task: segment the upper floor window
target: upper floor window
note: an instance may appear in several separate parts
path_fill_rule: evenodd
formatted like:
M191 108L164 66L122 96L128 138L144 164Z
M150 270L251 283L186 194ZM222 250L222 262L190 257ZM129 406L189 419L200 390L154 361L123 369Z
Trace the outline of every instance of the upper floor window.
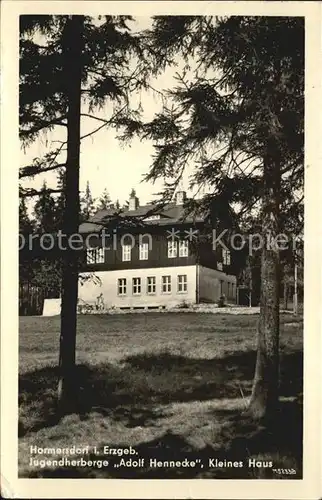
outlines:
M171 276L167 275L169 276L162 276L162 293L171 293Z
M131 245L127 244L123 245L122 246L122 261L130 261L131 259L131 249L132 249Z
M137 277L138 278L133 278L132 283L132 287L133 295L137 295L141 294L141 278Z
M227 266L231 264L231 254L229 250L223 249L223 264Z
M179 243L179 257L188 257L189 251L189 244L188 240L180 240Z
M169 242L168 240L168 258L176 258L177 256L177 241L170 240Z
M93 264L100 263L104 263L105 260L104 255L104 248L88 248L86 254L86 260L87 264Z
M126 280L125 278L122 278L118 279L118 295L126 295Z
M152 277L147 277L147 292L148 294L152 294L156 293L156 277L154 276Z
M148 260L149 244L147 243L140 243L139 250L139 259L142 260Z
M180 294L181 293L187 292L187 275L178 275L178 286L177 290Z

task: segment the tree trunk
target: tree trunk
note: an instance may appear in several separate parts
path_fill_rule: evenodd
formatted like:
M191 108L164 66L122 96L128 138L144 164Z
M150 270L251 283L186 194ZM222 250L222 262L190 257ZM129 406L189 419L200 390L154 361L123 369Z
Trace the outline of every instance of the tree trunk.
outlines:
M276 245L272 244L278 233L279 227L279 205L280 171L279 162L269 157L264 162L263 182L264 186L263 205L262 233L264 244L261 259L261 291L260 314L257 338L257 355L255 373L248 413L257 419L269 418L274 416L278 401L279 369L279 251Z
M64 42L66 89L66 94L68 101L67 128L67 152L65 190L65 208L63 220L63 233L68 237L73 234L77 234L79 230L79 170L80 148L80 114L81 92L81 78L82 64L81 60L82 44L83 16L70 16L66 23ZM64 415L72 408L75 397L75 360L78 286L78 259L77 250L72 250L69 245L65 242L66 250L62 250L63 254L62 275L61 329L60 340L58 397L59 413Z
M286 276L284 279L284 294L283 292L284 298L284 310L287 310L288 306L288 285L286 280Z

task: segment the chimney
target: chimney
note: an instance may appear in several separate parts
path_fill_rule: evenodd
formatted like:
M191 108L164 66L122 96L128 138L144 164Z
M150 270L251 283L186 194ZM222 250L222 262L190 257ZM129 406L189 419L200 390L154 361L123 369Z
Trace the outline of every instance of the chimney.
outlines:
M176 200L176 205L183 205L185 203L186 199L186 192L184 191L179 191L176 193L175 202Z
M129 201L129 210L132 211L137 210L139 206L139 200L134 191L133 195L130 196Z

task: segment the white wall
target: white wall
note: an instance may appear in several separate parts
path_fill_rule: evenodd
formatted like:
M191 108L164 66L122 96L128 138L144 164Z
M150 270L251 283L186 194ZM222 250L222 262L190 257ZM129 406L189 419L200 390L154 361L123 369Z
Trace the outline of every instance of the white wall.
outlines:
M123 270L107 271L95 272L95 276L100 279L101 284L95 284L91 281L86 281L83 285L79 285L78 291L80 303L84 302L93 305L97 302L97 298L102 292L105 308L114 307L132 307L165 306L172 306L183 302L196 303L196 265L191 266L186 266L155 268ZM177 293L177 275L187 275L188 288L187 293ZM168 294L161 293L161 277L165 275L171 275L172 291ZM119 278L127 278L127 296L119 296L117 292L117 283ZM153 295L147 295L147 276L156 276L156 293ZM136 296L132 294L132 277L141 277L141 296ZM84 275L89 273L80 273Z
M221 293L221 289L226 298L226 302L231 303L236 303L236 277L232 275L226 275L225 273L198 265L199 297L199 302L216 302L220 297ZM222 287L221 284L221 280L222 282Z

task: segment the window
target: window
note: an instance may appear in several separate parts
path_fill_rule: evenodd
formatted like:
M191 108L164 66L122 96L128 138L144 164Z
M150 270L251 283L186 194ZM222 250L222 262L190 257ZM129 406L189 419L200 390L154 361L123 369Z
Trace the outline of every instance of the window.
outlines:
M168 242L168 258L176 258L177 256L177 241L171 241L173 240L169 241Z
M156 293L156 277L147 277L147 292L148 294L152 294Z
M178 275L178 287L177 289L178 293L183 293L187 292L187 275Z
M162 276L162 293L171 293L171 276Z
M104 248L89 248L88 250L87 248L86 260L87 264L104 263Z
M141 294L141 278L133 278L132 283L132 287L133 295L137 295Z
M139 247L139 259L142 260L148 260L149 243L141 243Z
M231 264L231 255L229 250L223 249L223 264L228 266L229 265Z
M126 295L126 280L125 278L122 278L118 279L118 295Z
M188 257L189 249L189 244L188 240L181 240L179 243L179 257Z
M131 259L131 245L123 245L122 248L122 261L130 261Z

